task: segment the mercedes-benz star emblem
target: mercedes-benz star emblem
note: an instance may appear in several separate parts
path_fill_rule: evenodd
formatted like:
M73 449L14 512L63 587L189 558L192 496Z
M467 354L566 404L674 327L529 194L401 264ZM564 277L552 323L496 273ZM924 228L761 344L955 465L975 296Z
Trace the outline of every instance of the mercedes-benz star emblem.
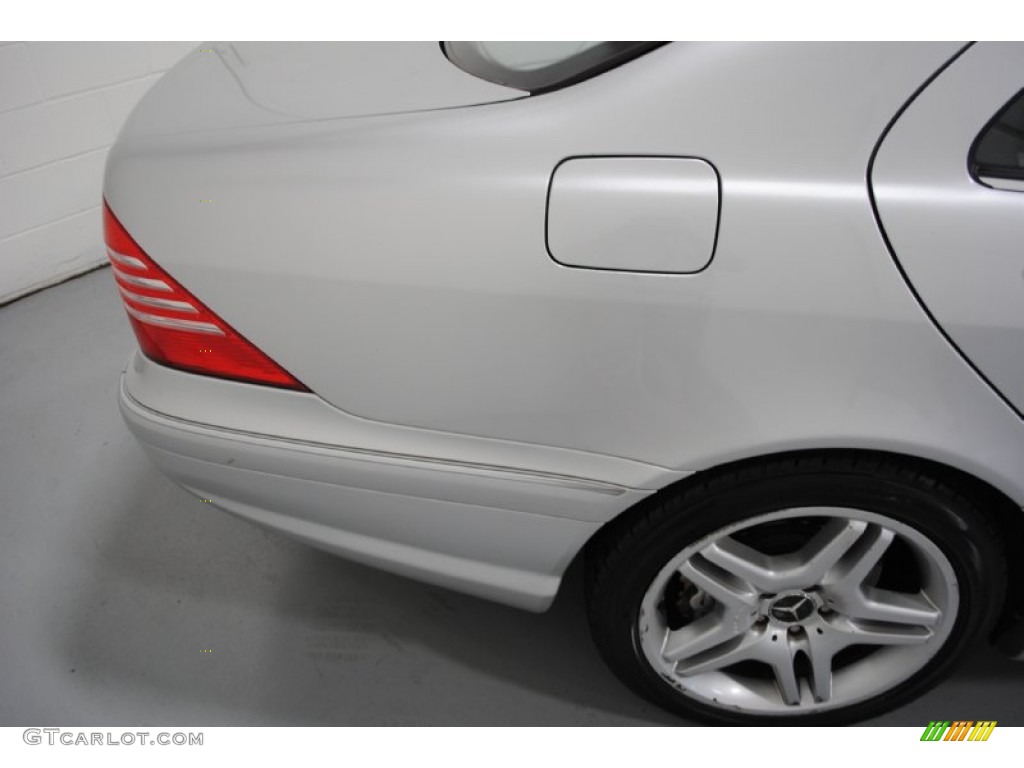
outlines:
M775 600L771 607L771 615L776 619L783 622L790 623L801 621L810 616L814 609L814 603L808 596L801 594L791 594L782 596Z

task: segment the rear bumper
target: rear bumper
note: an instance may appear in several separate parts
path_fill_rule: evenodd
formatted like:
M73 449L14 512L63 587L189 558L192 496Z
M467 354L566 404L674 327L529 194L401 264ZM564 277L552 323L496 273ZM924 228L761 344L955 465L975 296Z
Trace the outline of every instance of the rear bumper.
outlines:
M209 379L166 369L137 355L120 381L120 409L129 428L158 467L187 490L227 511L320 548L401 574L534 611L545 610L555 597L564 569L588 539L602 524L652 491L532 468L433 457L370 446L354 446L342 436L348 423L350 437L406 428L359 424L314 396ZM409 436L409 448L416 448L423 434ZM644 472L643 467L623 467L625 474ZM195 415L211 420L216 413L218 424L196 421ZM507 450L521 454L523 446L512 444ZM439 445L450 441L452 436L439 436ZM587 457L567 457L571 461L585 461Z

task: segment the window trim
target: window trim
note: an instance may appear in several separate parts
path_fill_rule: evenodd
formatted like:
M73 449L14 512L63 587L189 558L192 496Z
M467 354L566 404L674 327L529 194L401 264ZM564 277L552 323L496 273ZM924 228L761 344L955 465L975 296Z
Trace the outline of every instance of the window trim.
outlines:
M1024 182L1024 168L1017 169L1007 168L1000 166L988 166L979 164L976 160L976 156L980 142L994 127L1008 110L1024 97L1024 87L1010 97L1005 103L985 124L975 137L970 146L967 157L967 169L970 176L975 182L990 188L1007 189L1011 191L1021 191L1018 185L1007 187L998 186L992 182L1004 181L1011 182Z
M531 88L526 88L505 84L508 87L524 91L530 96L534 96L559 90L592 78L642 56L660 47L667 45L669 41L637 41L629 47L595 63L579 72L548 85ZM467 70L451 59L447 49L447 41L441 41L439 45L444 56L454 66L474 77L491 82L477 74Z

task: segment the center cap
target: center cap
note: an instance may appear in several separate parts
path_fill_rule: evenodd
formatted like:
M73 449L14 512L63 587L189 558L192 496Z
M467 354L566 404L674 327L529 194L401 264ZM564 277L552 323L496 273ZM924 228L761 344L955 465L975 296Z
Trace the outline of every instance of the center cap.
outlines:
M792 623L802 621L810 616L815 608L814 601L807 595L803 593L791 593L779 597L772 602L770 609L770 615L779 622Z

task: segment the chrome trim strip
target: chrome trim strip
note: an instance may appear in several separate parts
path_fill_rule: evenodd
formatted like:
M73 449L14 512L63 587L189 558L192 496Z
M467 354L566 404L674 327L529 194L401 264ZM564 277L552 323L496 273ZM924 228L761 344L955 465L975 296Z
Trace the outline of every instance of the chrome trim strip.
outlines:
M123 376L119 387L125 400L148 418L157 418L179 424L181 428L217 433L219 439L240 441L248 443L253 440L269 441L288 445L293 450L311 452L327 451L337 454L350 454L352 459L375 460L386 462L407 462L429 466L423 468L441 472L451 472L499 478L619 497L631 488L586 478L503 466L392 452L323 443L241 430L196 422L157 411L140 402L128 391Z
M111 268L117 278L127 283L150 289L166 292L172 292L172 288L164 281L159 279L146 278L130 275L123 272L118 269L116 264L112 264Z
M150 306L192 314L198 314L198 310L192 305L186 302L139 295L129 291L122 286L118 284L118 288L122 295L132 301Z
M1018 179L1012 179L999 177L979 176L979 180L988 186L998 189L1002 189L1010 191L1024 191L1024 180Z
M113 262L140 269L148 269L148 266L143 262L135 257L124 254L107 247L108 258Z
M145 313L125 304L126 311L133 317L143 323L191 332L222 336L227 335L215 325L208 323L197 321L178 319Z

